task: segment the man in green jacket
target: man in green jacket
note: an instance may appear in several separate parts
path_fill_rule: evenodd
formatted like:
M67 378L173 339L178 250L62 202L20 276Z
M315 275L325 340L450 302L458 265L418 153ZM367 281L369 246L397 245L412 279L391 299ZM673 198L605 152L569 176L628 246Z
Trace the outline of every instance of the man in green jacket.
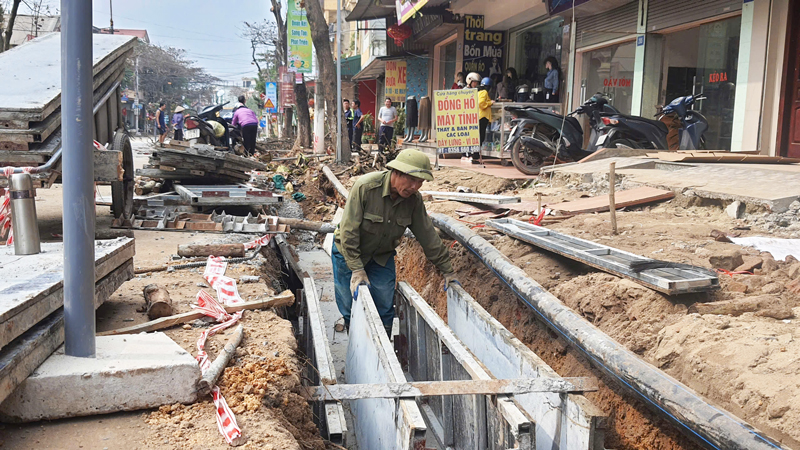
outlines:
M427 213L421 196L418 192L423 182L433 180L429 157L418 150L406 149L387 165L390 170L372 173L359 178L352 188L346 204L342 220L335 233L335 241L332 250L332 258L336 303L348 329L352 302L360 285L367 285L388 335L394 318L394 297L396 278L394 259L395 251L406 229L410 229L422 247L427 258L445 275L445 286L457 281L453 271L448 250L437 233Z

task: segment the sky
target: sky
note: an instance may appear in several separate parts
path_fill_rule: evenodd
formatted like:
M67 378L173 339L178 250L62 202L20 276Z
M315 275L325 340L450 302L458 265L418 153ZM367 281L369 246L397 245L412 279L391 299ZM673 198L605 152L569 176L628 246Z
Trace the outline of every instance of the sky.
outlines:
M241 83L241 78L255 76L258 69L252 64L250 42L242 37L245 21L258 22L267 19L272 20L269 0L113 0L114 28L147 29L152 44L181 48L187 51L187 59L194 61L196 66L201 67L211 74L223 80ZM109 26L109 0L93 0L93 25L104 28ZM55 14L60 8L60 0L42 0ZM27 9L21 5L20 14L28 14ZM40 0L22 0L29 5Z

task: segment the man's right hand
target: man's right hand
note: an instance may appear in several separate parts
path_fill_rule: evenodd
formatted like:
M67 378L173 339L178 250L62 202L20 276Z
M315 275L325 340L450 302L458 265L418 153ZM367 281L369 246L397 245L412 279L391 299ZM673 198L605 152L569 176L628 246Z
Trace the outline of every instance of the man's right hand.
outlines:
M369 286L370 283L366 272L363 268L352 272L350 284L351 294L355 296L358 285L365 285Z

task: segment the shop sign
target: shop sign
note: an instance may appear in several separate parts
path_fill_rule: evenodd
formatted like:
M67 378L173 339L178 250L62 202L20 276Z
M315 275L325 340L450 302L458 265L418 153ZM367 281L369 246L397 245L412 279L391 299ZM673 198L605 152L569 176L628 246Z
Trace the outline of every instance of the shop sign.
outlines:
M264 106L267 113L273 113L277 112L278 96L278 92L277 83L273 82L267 82L265 85L265 95Z
M312 42L310 36L310 28L306 16L306 12L300 5L300 0L289 0L287 11L287 30L288 40L287 45L288 49L287 53L290 72L311 73L312 67Z
M293 73L287 71L286 66L280 66L278 70L280 85L280 91L281 103L284 108L292 108L295 103L295 94L294 89L295 81L295 77Z
M603 81L603 87L632 87L632 79L622 78L605 78Z
M400 25L407 21L429 1L427 0L421 0L417 1L411 0L396 0L396 6L397 24Z
M386 61L385 70L385 95L389 97L397 97L404 98L407 91L407 65L406 61Z
M713 72L709 74L709 83L716 83L728 81L727 72Z
M465 15L465 25L463 50L464 72L477 72L483 77L491 76L497 74L502 74L504 51L504 33L500 31L484 31L484 15Z
M440 90L434 91L434 114L437 146L439 154L452 153L478 152L480 148L478 93L476 89L458 89L454 90Z

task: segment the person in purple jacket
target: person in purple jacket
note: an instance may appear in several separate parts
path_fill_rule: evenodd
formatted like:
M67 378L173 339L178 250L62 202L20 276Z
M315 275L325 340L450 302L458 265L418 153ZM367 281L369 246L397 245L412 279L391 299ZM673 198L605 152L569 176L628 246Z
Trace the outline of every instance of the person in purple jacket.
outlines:
M245 149L248 155L252 155L255 151L255 146L258 129L258 119L255 113L244 105L245 101L245 97L243 95L238 97L238 101L243 105L238 107L234 112L232 123L234 127L240 127Z

